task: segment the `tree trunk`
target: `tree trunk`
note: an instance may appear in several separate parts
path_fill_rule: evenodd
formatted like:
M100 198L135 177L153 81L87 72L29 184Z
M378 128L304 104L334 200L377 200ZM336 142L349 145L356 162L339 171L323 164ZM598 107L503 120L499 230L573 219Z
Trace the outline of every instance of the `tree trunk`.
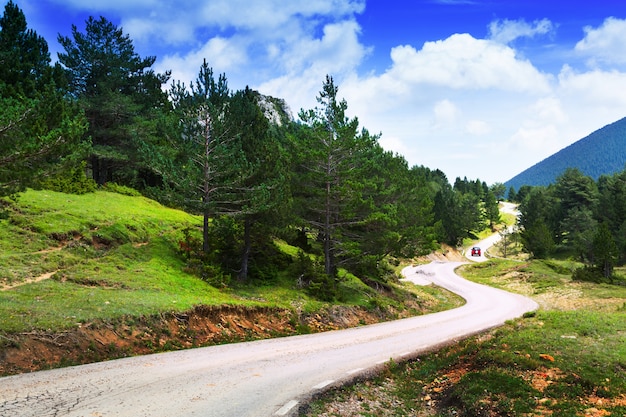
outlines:
M241 260L241 267L238 276L239 280L243 282L247 280L249 265L249 260L251 249L251 234L252 222L247 215L244 221L244 247Z
M203 216L203 251L206 255L209 251L209 214L208 209L205 209Z
M331 198L330 194L331 190L331 184L329 180L327 180L326 187L326 194L324 228L324 246L325 268L325 273L330 276L332 273L333 266L332 257L331 214Z

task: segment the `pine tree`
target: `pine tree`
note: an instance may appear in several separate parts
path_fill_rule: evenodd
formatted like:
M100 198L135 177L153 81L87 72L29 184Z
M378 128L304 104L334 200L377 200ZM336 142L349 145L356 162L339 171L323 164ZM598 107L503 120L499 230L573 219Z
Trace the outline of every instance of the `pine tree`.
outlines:
M32 30L27 29L24 13L10 0L0 21L0 131L0 195L6 195L21 191L26 187L36 187L43 178L61 170L66 166L74 164L88 144L79 142L86 127L83 117L75 107L64 99L62 90L56 81L59 74L51 67L47 43Z
M357 156L363 138L358 132L358 118L349 119L346 115L347 104L345 100L338 100L338 90L331 76L327 76L322 90L317 98L320 107L306 111L302 110L299 116L307 128L304 132L300 149L302 156L303 167L298 196L301 202L302 215L305 220L317 233L318 239L322 242L324 258L324 271L327 276L335 278L338 268L338 260L350 253L355 242L346 235L349 227L363 221L367 215L359 212L359 195L358 180L355 181L357 170Z
M613 281L613 270L618 258L619 252L610 230L606 223L601 223L594 237L592 246L593 258L593 265L602 273L603 277L611 282Z
M97 19L89 17L83 34L72 24L72 37L59 36L58 40L66 53L59 53L59 60L65 69L71 95L78 100L89 122L88 134L93 140L93 149L90 161L94 180L99 184L112 181L132 186L141 186L146 179L141 175L142 171L152 172L150 164L143 157L147 150L157 151L152 142L158 141L157 127L147 121L160 119L158 112L168 108L167 96L160 88L169 80L169 72L157 75L151 68L157 57L141 58L135 51L131 39L119 28L103 17Z
M249 264L254 238L258 245L268 244L270 227L280 225L281 211L286 209L289 199L287 191L288 165L287 156L276 135L272 133L269 122L259 107L259 94L246 87L234 94L227 107L226 118L229 133L238 143L235 149L241 149L242 157L237 159L240 165L237 167L238 177L224 201L224 205L228 207L229 213L243 222L243 247L240 260L239 279L244 282L248 278ZM253 234L262 230L266 232Z

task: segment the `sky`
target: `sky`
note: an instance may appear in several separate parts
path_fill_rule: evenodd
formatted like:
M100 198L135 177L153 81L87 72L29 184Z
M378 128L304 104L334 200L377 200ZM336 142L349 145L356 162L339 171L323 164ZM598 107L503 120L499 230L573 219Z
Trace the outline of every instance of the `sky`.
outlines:
M89 0L13 0L24 12L28 26L47 40L53 61L62 50L57 40L58 35L71 36L73 24L83 33L88 16L105 17L131 38L138 55L157 57L153 68L158 72L172 71L172 79L188 84L195 79L204 58L216 73L224 73L232 91L248 86L264 94L285 99L296 118L301 109L313 109L327 74L333 77L339 97L346 100L350 117L357 117L361 126L380 137L379 142L384 149L401 154L411 166L419 165L442 170L452 183L456 177L484 180L488 185L508 180L529 167L600 128L626 116L626 0L567 1L545 0Z

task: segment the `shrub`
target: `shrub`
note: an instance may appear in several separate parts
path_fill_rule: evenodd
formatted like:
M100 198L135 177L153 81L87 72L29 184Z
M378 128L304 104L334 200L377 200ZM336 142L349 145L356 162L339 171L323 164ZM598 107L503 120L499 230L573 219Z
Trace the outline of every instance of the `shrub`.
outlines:
M296 261L290 266L290 272L297 277L298 286L302 287L306 287L308 293L312 296L323 301L332 301L336 299L338 291L337 288L337 282L335 278L326 274L323 270L323 266L318 262L314 261L311 257L302 251L298 251L298 255Z
M123 195L137 197L142 195L140 192L132 188L112 182L108 182L103 185L102 188L105 191L111 192Z
M86 177L85 170L86 163L83 162L77 166L73 167L58 173L41 181L41 187L49 190L69 194L75 194L80 195L95 192L97 187L94 180Z
M594 266L586 266L575 269L572 275L572 279L575 281L581 281L597 283L609 283L613 281L612 278L605 278L603 272L598 268Z

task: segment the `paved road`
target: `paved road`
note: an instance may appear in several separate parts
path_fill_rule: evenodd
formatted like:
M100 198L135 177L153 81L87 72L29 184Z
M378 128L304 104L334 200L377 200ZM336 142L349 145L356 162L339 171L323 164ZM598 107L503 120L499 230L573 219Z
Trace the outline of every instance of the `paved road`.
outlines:
M0 417L80 416L122 417L249 416L253 417L292 415L313 393L331 385L340 383L393 358L397 360L416 355L498 325L538 307L533 301L524 297L466 281L453 273L459 263L433 263L425 266L405 268L407 279L418 282L429 281L455 292L468 300L464 306L444 312L340 331L210 347L123 359L106 362L0 378Z
M495 233L471 246L475 246L481 248L481 256L471 256L471 249L466 249L465 254L466 258L472 261L479 262L483 262L487 260L486 253L489 248L494 245L502 239L499 233ZM510 214L519 215L519 211L517 209L517 204L506 202L501 202L502 206L500 208L501 212ZM509 231L513 230L513 226L509 226Z

